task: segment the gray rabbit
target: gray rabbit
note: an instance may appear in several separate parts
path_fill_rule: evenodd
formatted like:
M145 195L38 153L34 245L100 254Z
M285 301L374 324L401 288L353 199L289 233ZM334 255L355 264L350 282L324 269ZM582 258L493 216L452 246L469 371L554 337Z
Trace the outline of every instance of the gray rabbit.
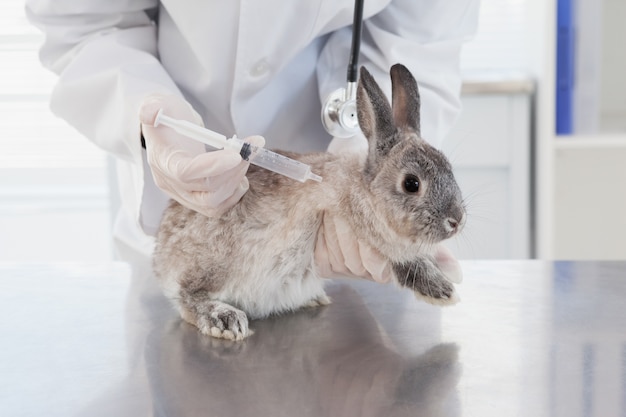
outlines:
M358 122L369 143L367 158L354 154L335 155L327 153L303 154L285 154L311 166L312 171L324 177L321 183L310 181L303 184L251 165L248 174L250 188L237 205L218 218L208 218L173 201L164 214L157 237L153 261L155 272L166 294L175 304L184 320L196 326L204 334L220 338L239 340L252 334L247 321L306 307L324 305L330 302L324 290L324 279L317 276L313 255L318 232L324 213L342 218L350 224L357 238L367 242L391 262L395 281L429 303L444 305L455 303L458 299L453 286L439 267L432 254L434 244L458 234L465 220L465 209L460 191L447 158L420 137L420 101L417 83L406 67L396 63L391 69L392 107L368 70L361 68L357 92Z

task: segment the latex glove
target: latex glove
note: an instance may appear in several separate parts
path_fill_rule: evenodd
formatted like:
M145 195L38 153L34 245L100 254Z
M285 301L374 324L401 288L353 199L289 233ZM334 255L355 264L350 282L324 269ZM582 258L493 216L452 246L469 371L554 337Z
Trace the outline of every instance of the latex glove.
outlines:
M360 277L383 283L390 281L392 274L391 264L377 251L355 237L349 225L343 220L325 213L318 233L314 255L315 264L318 272L321 277L329 278L338 275L354 277Z
M461 283L463 279L462 270L458 261L447 247L440 243L435 246L432 255L436 263L447 279L453 283Z
M202 119L185 100L177 96L151 95L144 100L139 111L142 131L146 143L147 159L156 185L172 198L185 206L208 216L218 216L237 203L249 188L248 180L245 176L249 166L236 151L229 150L220 150L207 152L204 144L184 136L165 126L153 127L154 120L159 109L163 109L164 114L179 119L187 120L202 126ZM259 135L243 139L257 146L264 146L265 142Z
M390 263L375 249L355 238L350 226L344 220L325 214L317 238L314 258L318 273L322 277L328 278L338 275L354 277L360 277L383 283L389 282L392 276L392 268ZM451 283L462 283L462 270L458 261L447 247L440 243L432 247L430 254L441 271Z

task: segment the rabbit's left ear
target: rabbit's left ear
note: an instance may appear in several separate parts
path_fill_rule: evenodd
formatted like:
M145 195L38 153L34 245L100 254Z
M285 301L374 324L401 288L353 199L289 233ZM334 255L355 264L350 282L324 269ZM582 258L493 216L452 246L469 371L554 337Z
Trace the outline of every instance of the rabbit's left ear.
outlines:
M390 71L392 86L392 100L393 118L396 126L400 129L412 129L420 136L420 97L417 83L415 79L407 68L401 64L395 64Z
M361 67L359 81L357 89L357 112L359 125L364 135L368 141L369 147L366 169L372 173L376 171L376 168L381 157L384 157L395 144L397 139L395 134L397 130L393 118L392 110L388 100L385 95L372 76L364 67Z
M357 89L357 112L359 124L363 133L370 143L373 141L382 141L389 140L396 130L394 125L391 107L387 98L370 73L365 67L361 67L359 81Z

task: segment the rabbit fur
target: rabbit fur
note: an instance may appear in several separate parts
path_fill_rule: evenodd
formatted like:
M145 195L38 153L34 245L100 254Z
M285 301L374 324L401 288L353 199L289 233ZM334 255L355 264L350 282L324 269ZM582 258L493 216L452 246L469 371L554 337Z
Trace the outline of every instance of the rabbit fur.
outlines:
M432 257L432 249L435 244L456 234L464 224L465 212L462 197L446 156L420 138L420 101L417 83L409 71L399 63L391 68L392 106L367 70L361 67L357 93L358 122L369 144L366 158L357 154L336 155L327 153L301 154L283 153L311 166L312 171L323 177L322 183L310 181L303 184L272 172L251 166L248 172L249 190L235 206L220 217L209 218L172 201L163 216L157 236L153 260L154 269L166 296L171 299L184 320L196 326L204 334L222 338L240 340L252 334L248 321L305 307L324 305L330 302L324 291L324 279L317 277L313 254L319 229L324 215L338 216L348 222L357 238L375 248L391 262L395 281L429 303L444 305L457 302L456 291Z

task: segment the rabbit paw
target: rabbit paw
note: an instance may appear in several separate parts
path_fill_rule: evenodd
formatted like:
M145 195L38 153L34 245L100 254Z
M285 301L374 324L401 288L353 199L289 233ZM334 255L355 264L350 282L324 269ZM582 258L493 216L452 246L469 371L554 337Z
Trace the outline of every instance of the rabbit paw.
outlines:
M208 312L199 317L198 323L198 327L203 334L218 338L230 340L242 340L246 337L250 336L253 332L249 329L248 318L244 312L227 304L219 302L213 302L212 307Z
M453 285L444 280L429 282L427 288L423 288L414 292L415 297L423 300L430 304L443 306L448 305L452 305L458 303L460 299Z
M447 279L445 275L432 259L424 257L409 263L403 264L394 264L393 267L398 283L414 291L416 297L422 299L430 304L441 305L450 305L458 302L459 298L452 283Z
M325 306L331 304L331 299L324 293L321 294L321 295L308 301L303 307L308 308L312 308L316 307Z

